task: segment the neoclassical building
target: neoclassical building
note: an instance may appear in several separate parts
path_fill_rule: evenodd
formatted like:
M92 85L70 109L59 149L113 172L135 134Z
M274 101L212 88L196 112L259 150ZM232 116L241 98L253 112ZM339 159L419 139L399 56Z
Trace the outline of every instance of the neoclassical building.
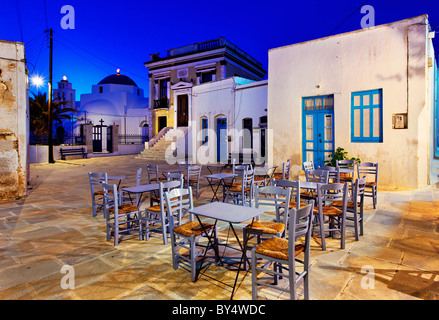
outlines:
M191 120L193 100L192 89L196 85L223 80L232 77L240 77L255 81L263 80L266 74L261 63L223 37L215 40L206 41L168 50L166 56L162 57L157 53L150 55L149 61L144 64L149 70L149 108L151 112L152 124L152 136L156 135L162 128L171 127L175 129L179 127L187 127Z

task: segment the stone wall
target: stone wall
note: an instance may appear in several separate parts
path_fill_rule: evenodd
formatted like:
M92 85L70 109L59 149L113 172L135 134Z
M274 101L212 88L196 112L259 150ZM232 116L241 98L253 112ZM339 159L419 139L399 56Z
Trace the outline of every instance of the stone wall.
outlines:
M25 61L24 44L15 42L3 41L0 40L0 199L14 199L22 197L26 195L28 175L28 165L27 161L29 128L28 83L28 78L26 70Z

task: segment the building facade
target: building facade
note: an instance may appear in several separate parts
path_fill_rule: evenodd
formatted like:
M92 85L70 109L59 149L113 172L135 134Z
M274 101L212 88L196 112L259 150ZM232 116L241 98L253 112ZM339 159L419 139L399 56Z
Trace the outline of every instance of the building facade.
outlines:
M420 188L431 183L432 169L436 161L432 145L435 136L432 118L434 114L436 85L434 80L436 71L434 51L431 38L435 35L430 30L427 15L347 33L273 49L269 51L268 118L268 127L273 133L273 152L269 155L276 165L291 158L293 177L300 174L302 161L314 161L316 165L323 165L325 159L339 147L343 147L350 156L359 158L363 162L379 162L379 186Z
M98 84L92 86L92 92L88 94L81 94L77 128L77 133L79 133L84 124L91 124L93 129L93 152L114 152L114 143L108 141L115 139L105 138L121 134L125 136L134 135L143 135L147 141L149 129L148 125L151 121L148 117L148 98L145 98L143 89L138 87L136 83L130 78L121 74L119 68L116 74L110 75L101 80Z
M255 81L260 81L265 77L266 71L262 68L262 64L223 37L215 40L208 41L168 50L166 56L161 58L159 54L150 54L150 60L144 64L149 70L149 107L152 121L151 126L151 137L159 133L163 128L168 127L176 128L181 127L187 127L192 120L191 116L193 103L192 88L197 85L226 79L235 76L241 77Z

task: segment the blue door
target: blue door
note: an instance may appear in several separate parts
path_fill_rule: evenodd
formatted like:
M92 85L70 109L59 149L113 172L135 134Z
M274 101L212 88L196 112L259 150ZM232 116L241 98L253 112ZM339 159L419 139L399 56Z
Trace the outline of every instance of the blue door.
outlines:
M225 118L218 118L217 121L217 161L220 162L226 163L228 161L228 157L227 136L227 119Z
M303 113L302 126L303 130L302 135L303 161L312 161L316 169L319 166L325 166L325 160L329 160L334 151L334 98L332 94L327 96L320 96L303 98Z

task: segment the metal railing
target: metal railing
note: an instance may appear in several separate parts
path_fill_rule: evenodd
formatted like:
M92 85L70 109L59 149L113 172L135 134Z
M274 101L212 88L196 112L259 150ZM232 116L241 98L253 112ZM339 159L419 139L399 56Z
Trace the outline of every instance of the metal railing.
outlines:
M149 137L147 136L132 134L120 134L119 137L119 144L125 144L123 145L132 144L143 144L148 141L149 141Z

